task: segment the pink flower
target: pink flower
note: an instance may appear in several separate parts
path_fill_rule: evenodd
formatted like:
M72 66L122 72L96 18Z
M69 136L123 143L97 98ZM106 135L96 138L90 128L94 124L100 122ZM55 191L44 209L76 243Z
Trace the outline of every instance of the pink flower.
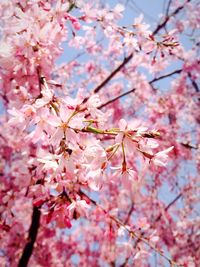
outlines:
M49 154L42 158L39 158L37 159L39 163L40 162L44 164L43 169L48 170L52 170L56 171L58 168L58 163L56 159L56 156Z
M84 152L85 162L85 164L84 165L88 167L92 170L96 170L100 168L101 168L102 164L107 161L107 158L105 150L98 144L93 144L95 145L87 146Z
M95 191L99 191L102 186L103 182L103 171L101 169L97 169L95 170L89 170L91 171L87 172L86 177L88 185L91 189Z
M146 217L141 217L143 218L139 218L136 224L138 228L139 228L145 231L149 229L150 228L150 224L148 222Z
M162 151L158 152L153 156L152 160L155 165L160 166L166 166L168 160L168 156L169 157L167 153L168 153L173 150L174 146L173 146L169 147L169 148Z
M121 178L122 183L125 189L130 190L131 190L132 186L135 182L136 180L137 182L138 178L136 171L132 170L131 168L127 168L126 165L122 164L121 166L112 167L110 168L116 170L115 174L113 175L115 176L119 176L119 178Z
M69 14L68 13L65 17L65 18L70 20L73 26L76 30L80 30L81 28L81 24L79 22L77 18Z
M143 18L143 14L139 14L141 15L135 19L133 25L137 30L138 33L142 36L148 36L152 33L148 30L149 26L149 25L145 23L142 23Z
M77 201L73 201L67 208L70 212L74 212L75 209L80 215L86 215L88 210L90 207L86 202L85 200L75 200Z
M105 115L102 111L98 109L98 105L99 106L101 105L101 101L98 94L95 94L93 95L89 98L87 103L87 107L90 113L93 118L98 118L99 121L105 122L106 118L105 120Z
M77 134L73 131L75 130L70 129L70 127L74 128L78 127L79 128L83 127L84 114L75 114L75 107L62 103L60 104L59 112L59 116L54 115L50 118L49 119L48 123L56 128L51 137L50 142L54 145L58 144L64 136L65 135L66 140L71 142L72 144L76 145L78 138Z
M127 122L123 119L122 118L119 122L119 128L120 130L115 139L116 143L120 143L119 144L123 142L126 152L127 151L131 153L133 153L135 150L135 144L131 138L131 137L128 136L130 131L132 131L132 130L128 128L128 126Z
M41 92L42 96L42 98L37 99L34 105L36 108L40 108L44 106L50 102L52 100L53 94L52 90L50 90L45 80L44 85Z

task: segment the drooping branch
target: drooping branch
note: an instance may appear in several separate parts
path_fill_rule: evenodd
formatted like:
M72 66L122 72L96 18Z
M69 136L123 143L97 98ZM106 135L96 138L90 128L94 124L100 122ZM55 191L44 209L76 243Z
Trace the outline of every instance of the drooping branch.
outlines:
M165 210L164 208L165 212L172 206L182 197L182 193L179 193L165 208ZM125 267L128 262L129 258L130 257L127 257L122 265L119 266L121 267ZM154 222L158 222L161 218L162 216L161 212L156 218L154 221ZM141 240L139 239L138 238L134 246L136 248L138 244ZM145 233L144 231L139 235L142 237L143 237Z
M31 225L29 229L29 232L27 242L25 246L19 261L18 267L25 267L27 266L33 251L35 241L36 241L37 236L40 224L41 211L40 211L39 207L34 206L33 208ZM40 94L39 94L38 98L42 97L42 86L46 85L46 81L44 77L41 74L41 69L39 66L37 69L38 82ZM40 184L42 180L38 180L36 184Z
M18 267L26 267L28 264L30 258L32 254L34 246L34 242L35 243L39 228L40 222L41 210L40 212L39 208L34 206L33 208L32 219L31 225L29 231L28 239L23 251L21 257L19 261Z
M135 231L132 230L125 224L117 218L109 214L108 211L107 211L94 200L92 199L85 193L81 190L80 190L79 194L85 197L92 203L97 207L101 209L105 214L119 226L121 226L129 233L132 238L137 238L135 239L142 242L145 244L161 256L168 261L170 265L177 266L182 266L180 265L179 265L170 258L167 256L154 245L153 244L149 242L149 240L143 237L144 236L140 234Z
M127 57L125 57L122 63L112 72L93 90L91 95L99 92L114 76L132 59L133 55L133 53L132 53ZM172 17L179 13L184 7L184 5L181 6L174 10L171 14L166 16L165 20L157 26L157 28L153 31L153 35L157 34L167 23L171 17ZM83 104L87 102L89 98L90 97L86 97L83 101ZM187 2L190 2L192 0L187 0Z
M165 207L164 211L167 212L171 206L172 206L182 197L182 193L180 193ZM161 213L155 218L154 223L159 221L161 219L162 215ZM141 240L138 239L136 242L134 247L136 248L138 244ZM143 231L140 236L141 236L143 237L145 233L144 231Z

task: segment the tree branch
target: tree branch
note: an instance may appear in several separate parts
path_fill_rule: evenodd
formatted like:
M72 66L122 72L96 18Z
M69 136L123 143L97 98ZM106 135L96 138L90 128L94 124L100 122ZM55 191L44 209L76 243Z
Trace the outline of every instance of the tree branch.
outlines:
M40 219L41 213L39 209L39 208L34 206L33 208L32 219L31 225L29 231L28 240L24 248L23 252L19 261L18 267L25 267L29 264L28 263L33 251L34 244L36 240L37 235L40 223Z
M182 197L182 193L180 193L165 207L164 211L165 209L165 213L172 205L176 204L174 203L176 202ZM155 222L159 221L161 219L162 215L161 212L159 216L158 214L158 216L155 220Z
M130 90L124 93L123 93L120 95L106 102L98 107L100 109L108 105L109 104L110 104L123 97L135 91L137 89L134 88Z
M101 89L104 86L120 71L132 58L133 57L133 53L131 53L128 57L124 58L123 62L111 73L108 76L104 81L93 90L94 93L98 93Z
M151 84L160 80L171 76L175 74L178 74L182 72L182 69L177 69L179 70L176 70L167 74L165 74L157 78L155 78L150 81L149 80L149 84Z
M152 249L161 256L168 261L171 265L176 266L181 266L179 265L167 256L165 254L152 244L145 238L140 234L139 234L134 231L130 230L130 228L118 219L115 217L109 214L108 211L107 211L95 201L92 199L85 193L81 190L79 191L80 195L84 196L89 200L97 207L101 209L104 213L108 215L110 219L114 221L118 226L122 226L130 235L132 238L136 238L137 240L141 241L146 244L146 245Z
M137 89L135 88L132 89L126 92L121 94L110 100L109 100L98 107L100 109L108 105L121 98L135 91ZM172 75L181 73L182 69L177 69L179 70L176 70L172 72L161 76L157 78L155 78L150 81L149 82L150 86L153 83L165 78L172 76Z
M164 210L167 211L182 195L182 193L179 193L165 208ZM124 263L121 265L119 266L121 267L125 267L128 262L129 258L130 257L126 258ZM159 221L161 218L162 214L160 213L156 219L153 221L155 222ZM141 240L137 239L137 240L134 247L136 248L138 244ZM142 232L140 236L142 237L144 236L144 232Z
M165 212L173 205L177 202L175 201L179 201L178 200L182 195L182 193L180 193L165 207L164 211L165 209ZM161 212L156 218L154 221L154 223L159 221L161 219L162 215ZM134 247L136 248L138 244L141 240L138 239L136 242ZM143 231L141 234L142 238L143 237L145 233Z
M131 207L124 222L124 224L127 224L133 211L134 211L135 206L133 202L131 206Z
M196 145L196 146L189 143L187 143L181 142L180 144L186 148L191 149L198 149L198 145Z
M170 7L172 2L172 0L169 0L168 3L166 10L166 16L170 15L169 14Z
M91 94L91 95L94 94L98 93L102 88L103 87L120 71L132 58L133 57L133 53L132 53L127 57L125 57L122 63L112 72L94 89ZM82 103L84 104L85 103L88 101L89 97L86 97L83 101Z
M174 10L171 14L167 15L166 14L165 20L161 23L158 24L157 28L153 31L153 35L155 35L166 25L170 18L176 15L184 8L185 4L181 6ZM189 2L192 0L187 0L187 2Z
M200 90L197 83L196 84L195 80L193 80L190 72L189 71L188 76L196 92L200 92Z

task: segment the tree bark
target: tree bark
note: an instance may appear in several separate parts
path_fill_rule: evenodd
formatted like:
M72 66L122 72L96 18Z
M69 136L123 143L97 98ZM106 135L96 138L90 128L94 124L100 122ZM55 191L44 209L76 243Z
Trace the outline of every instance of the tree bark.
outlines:
M33 251L34 244L36 240L37 234L39 229L41 212L40 212L39 208L34 206L33 209L31 227L30 225L28 240L25 246L20 259L19 262L18 267L25 267L29 264L28 263Z

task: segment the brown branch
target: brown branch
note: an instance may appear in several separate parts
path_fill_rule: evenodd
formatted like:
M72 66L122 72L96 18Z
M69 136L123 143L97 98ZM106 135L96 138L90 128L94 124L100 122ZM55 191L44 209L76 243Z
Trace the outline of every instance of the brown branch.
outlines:
M182 193L179 193L165 208L164 210L167 211L174 203L175 205L176 200L177 202L178 200L182 195ZM119 266L121 267L125 267L128 262L129 258L126 258L123 264ZM161 218L162 214L160 212L160 216L159 214L158 216L154 221L154 222L158 222ZM138 238L134 246L136 248L138 244L141 240L139 239ZM140 236L143 237L145 233L143 231Z
M91 95L94 94L98 93L115 75L132 59L133 55L133 53L132 53L127 57L125 57L122 63L112 72L100 83L97 87L93 90ZM88 101L89 97L86 97L83 101L82 103L84 104L85 103Z
M131 207L124 222L124 224L127 224L133 211L134 211L135 206L133 202L131 206Z
M175 202L176 202L182 197L182 193L179 193L165 208L164 210L165 212L168 211L168 210L171 206L175 204ZM155 220L154 222L158 222L161 218L162 216L161 212L159 216L158 214L158 216Z
M31 225L29 231L28 240L24 248L23 252L19 261L18 267L25 267L29 264L28 263L33 251L34 244L36 240L37 235L40 223L40 219L41 213L39 209L39 208L34 206L33 208L32 219Z
M191 149L198 149L198 145L196 145L196 146L189 143L187 143L181 142L180 144L186 148Z
M168 3L166 10L166 16L168 16L170 8L172 1L173 0L169 0Z
M92 199L85 193L81 190L79 191L80 195L84 196L89 200L97 207L101 209L105 214L119 226L121 226L129 233L132 238L136 238L137 240L141 241L146 244L146 245L152 249L161 256L168 261L171 265L176 266L182 266L180 265L179 265L167 256L165 254L152 244L145 238L141 235L137 233L134 231L130 230L130 228L125 225L125 224L115 217L109 214L108 211L107 211L95 201Z
M134 88L130 90L117 96L114 98L109 100L98 107L100 109L110 104L123 97L135 91L137 89L135 88ZM150 81L149 80L149 84L151 84L165 78L172 76L172 75L181 73L182 69L177 69L179 70L176 70L172 72L161 76L157 78L155 78Z
M175 74L178 74L182 72L182 69L177 69L179 70L176 70L167 74L165 74L159 77L155 78L150 81L149 80L149 84L151 84L160 80L171 76Z
M130 90L124 93L123 93L120 95L106 102L98 107L100 109L108 105L109 104L110 104L123 97L135 91L137 89L134 88Z
M94 93L98 93L101 89L104 86L120 71L132 58L133 57L133 53L131 53L128 57L124 58L123 62L111 73L108 76L104 81L93 90Z
M197 83L196 84L195 80L192 79L192 76L190 72L189 71L188 76L196 92L200 92L200 90Z
M134 203L132 203L131 207L124 222L125 226L127 224L133 211L134 211ZM126 258L123 264L119 266L121 267L125 267L128 262L130 258L130 256L126 257Z
M178 200L182 195L182 193L180 193L165 207L164 211L165 209L165 213L172 205L174 205L177 200L178 202ZM162 215L161 212L154 221L154 223L159 221L161 219ZM141 240L138 239L136 242L134 247L136 248L138 244ZM146 232L142 232L141 235L143 237L145 233Z
M98 93L116 74L132 59L133 55L133 53L132 53L127 57L125 57L122 63L112 72L92 91L91 95ZM154 30L153 35L157 34L167 23L172 16L174 16L179 13L179 11L183 9L184 7L184 5L179 7L174 11L169 16L167 15L164 21L158 25L156 29ZM106 105L107 105L124 96L128 94L134 90L133 88L132 90L121 95L115 98L100 106L99 108L101 108ZM90 97L85 97L82 103L83 104L85 104L88 100L91 97L89 96ZM153 83L155 81L159 80L159 78L158 78L151 82L149 83ZM187 2L190 2L192 0L187 0ZM168 10L169 6L167 9ZM169 4L170 6L170 3Z
M41 73L41 69L39 65L37 68L38 83L40 94L38 98L42 96L41 92L42 90L42 84Z
M165 27L165 26L168 22L170 18L178 14L185 6L185 4L181 6L176 9L170 14L166 16L163 22L158 24L157 28L153 31L153 35L156 35L161 29ZM192 0L187 0L187 2L189 2Z

